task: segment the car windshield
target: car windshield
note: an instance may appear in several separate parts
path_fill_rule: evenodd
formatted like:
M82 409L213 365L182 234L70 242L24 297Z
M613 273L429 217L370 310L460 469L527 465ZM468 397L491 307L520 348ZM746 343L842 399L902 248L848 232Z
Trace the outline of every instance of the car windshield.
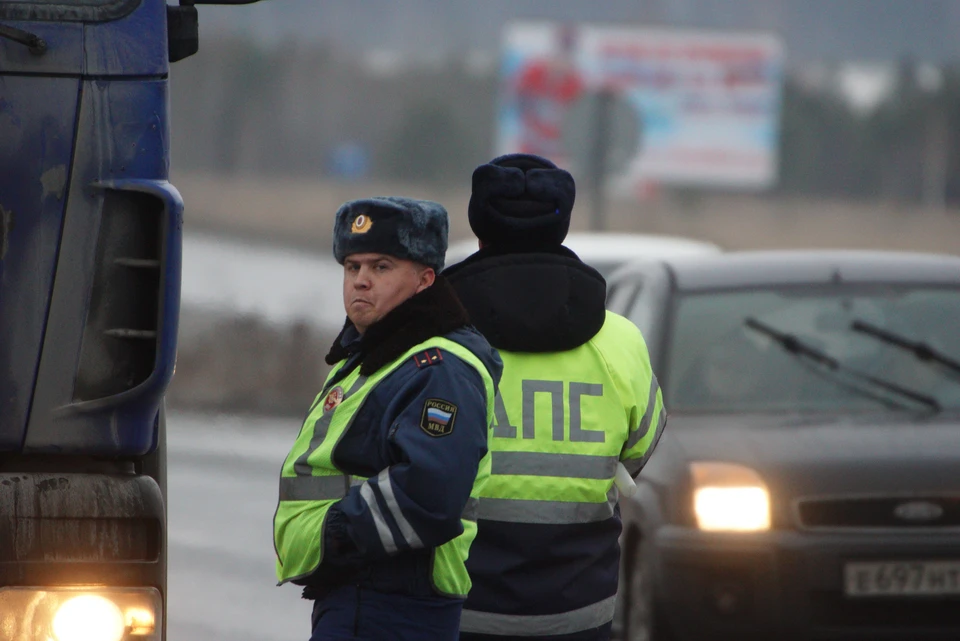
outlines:
M932 359L919 358L914 352L852 328L856 321L926 346L948 359L960 360L960 336L956 323L960 315L960 290L954 288L911 286L876 286L835 285L828 288L790 287L685 294L678 299L667 358L664 387L671 412L824 412L881 410L904 400L879 389L869 389L870 395L849 387L829 371L795 354L763 333L752 330L746 323L750 318L833 357L841 366L936 399L943 409L960 409L960 379L955 372Z

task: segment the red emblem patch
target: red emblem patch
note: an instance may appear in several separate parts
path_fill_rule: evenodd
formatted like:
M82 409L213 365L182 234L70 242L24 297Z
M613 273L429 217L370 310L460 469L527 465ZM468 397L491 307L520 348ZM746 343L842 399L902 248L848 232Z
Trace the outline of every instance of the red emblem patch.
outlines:
M344 397L343 389L339 386L337 386L328 393L323 406L324 411L330 411L340 404Z

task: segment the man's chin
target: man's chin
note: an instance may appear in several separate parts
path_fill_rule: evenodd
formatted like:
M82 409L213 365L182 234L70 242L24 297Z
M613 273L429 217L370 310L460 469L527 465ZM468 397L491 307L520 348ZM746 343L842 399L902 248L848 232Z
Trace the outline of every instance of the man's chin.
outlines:
M353 310L353 313L348 314L348 318L357 328L362 330L365 329L379 320L377 316L370 307L365 305L366 310L371 313L363 313L363 311L357 310Z

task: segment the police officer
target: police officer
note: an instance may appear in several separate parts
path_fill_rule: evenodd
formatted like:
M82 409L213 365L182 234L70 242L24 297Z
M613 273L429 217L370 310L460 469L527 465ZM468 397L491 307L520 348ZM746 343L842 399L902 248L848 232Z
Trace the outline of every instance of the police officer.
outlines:
M461 640L516 637L583 641L609 638L618 583L620 522L616 478L620 463L627 469L623 483L630 486L652 452L665 425L665 411L644 341L637 327L621 316L605 311L605 280L562 244L568 230L576 190L572 175L539 156L518 154L499 157L475 170L468 222L480 241L480 251L444 272L478 328L499 351L504 365L491 442L492 474L481 494L479 532L467 564L475 585L462 613Z
M333 367L283 465L274 530L277 579L305 586L304 598L314 599L312 639L456 639L462 605L471 584L464 564L476 530L475 516L479 487L489 474L488 433L502 363L484 338L470 327L465 311L439 271L443 265L448 233L447 212L437 203L388 196L348 202L336 214L333 255L344 267L343 296L348 320L325 360Z

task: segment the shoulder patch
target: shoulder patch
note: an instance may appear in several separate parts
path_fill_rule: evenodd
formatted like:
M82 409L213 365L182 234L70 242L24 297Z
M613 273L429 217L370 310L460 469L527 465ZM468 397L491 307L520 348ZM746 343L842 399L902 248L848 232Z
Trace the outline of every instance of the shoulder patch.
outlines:
M438 364L443 361L442 353L439 348L433 348L414 355L413 359L418 369L422 369L434 365Z
M421 429L429 435L435 437L439 437L446 436L452 433L458 409L457 405L448 402L440 399L426 399L423 409L420 424Z

